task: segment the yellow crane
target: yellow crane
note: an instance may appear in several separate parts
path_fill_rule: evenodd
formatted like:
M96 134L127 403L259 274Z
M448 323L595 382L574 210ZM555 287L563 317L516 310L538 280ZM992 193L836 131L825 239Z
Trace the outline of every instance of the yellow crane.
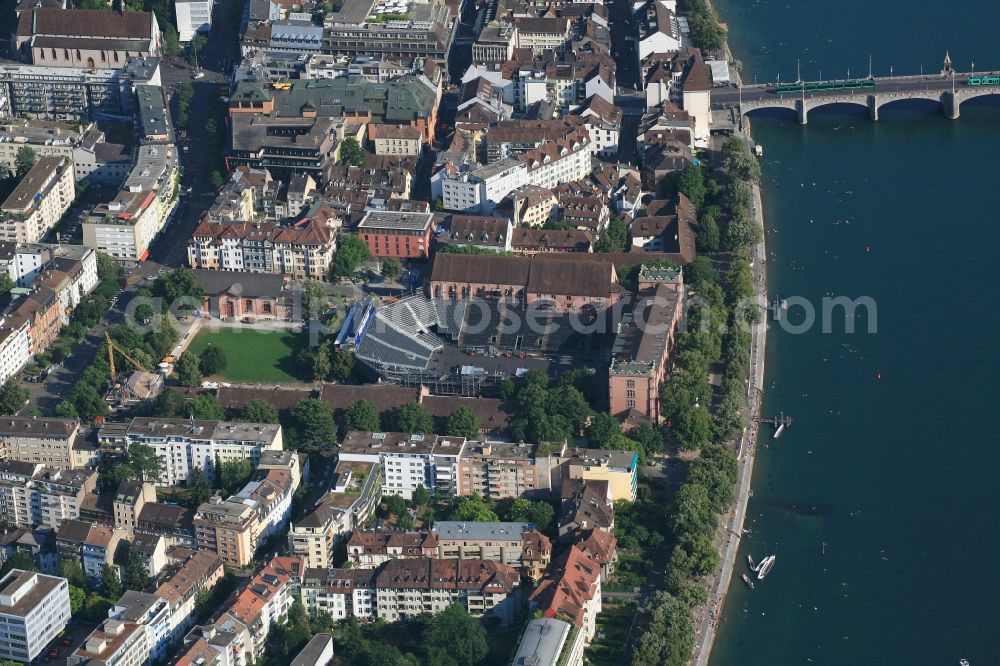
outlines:
M105 333L108 351L108 356L111 380L113 384L116 382L117 375L114 357L115 350L120 354L135 367L135 369L141 372L149 372L142 364L127 353L111 339L108 333Z

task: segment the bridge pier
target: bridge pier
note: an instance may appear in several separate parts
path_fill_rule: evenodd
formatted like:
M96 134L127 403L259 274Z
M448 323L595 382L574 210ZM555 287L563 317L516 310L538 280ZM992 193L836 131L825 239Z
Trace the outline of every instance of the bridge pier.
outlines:
M958 99L958 94L947 91L941 95L941 101L944 113L947 118L954 120L958 119L960 114L960 103Z
M798 121L800 125L806 125L808 122L808 107L805 100L798 100L795 102L795 106L798 117Z
M876 122L879 120L878 107L879 106L877 98L875 95L869 95L867 99L868 110L871 121Z

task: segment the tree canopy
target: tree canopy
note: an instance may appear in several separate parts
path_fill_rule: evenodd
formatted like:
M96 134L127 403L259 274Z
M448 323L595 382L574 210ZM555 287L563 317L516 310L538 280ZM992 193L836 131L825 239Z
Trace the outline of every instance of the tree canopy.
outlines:
M446 429L446 434L451 436L462 437L469 439L473 439L477 437L479 433L479 427L478 418L474 412L467 407L460 407L448 417Z
M290 420L293 425L295 442L299 447L312 446L327 446L334 442L336 430L332 410L327 403L317 399L304 399L297 402L290 410Z
M201 307L204 295L204 290L192 269L181 267L163 275L155 282L152 290L154 295L162 298L164 307L185 314Z
M471 617L463 606L458 604L451 604L443 611L429 618L423 632L422 647L427 659L428 666L476 666L484 660L489 651L485 631L478 619Z
M279 417L277 408L273 405L259 398L253 398L246 403L241 411L240 420L255 423L278 423Z
M450 519L459 521L482 522L494 522L499 520L497 514L477 495L469 497L464 497L460 498Z
M355 137L347 137L340 143L340 157L341 161L357 167L364 167L367 163L367 154Z
M126 458L128 466L145 482L155 483L161 476L165 468L164 461L156 453L155 449L148 445L137 442L129 445Z
M371 255L367 244L356 236L344 236L339 240L336 253L332 267L332 271L335 276L346 277L354 274L360 264L369 259Z
M433 420L426 408L416 401L410 401L399 406L395 411L393 415L396 429L401 432L425 434L430 434L434 432Z
M199 359L199 367L203 375L208 376L219 374L226 368L228 362L225 351L221 347L210 345L201 352Z
M29 398L29 392L21 387L15 378L11 376L0 388L0 414L8 416L17 414L25 405Z
M347 431L355 431L378 432L382 430L381 419L377 408L371 401L365 400L357 400L349 406L345 413L344 420L344 426Z
M36 152L31 148L27 146L22 146L17 151L15 157L15 171L18 178L23 178L31 169L37 161L38 157Z
M201 386L203 379L199 359L192 351L184 351L176 362L175 369L179 381L182 386L191 387L197 387Z

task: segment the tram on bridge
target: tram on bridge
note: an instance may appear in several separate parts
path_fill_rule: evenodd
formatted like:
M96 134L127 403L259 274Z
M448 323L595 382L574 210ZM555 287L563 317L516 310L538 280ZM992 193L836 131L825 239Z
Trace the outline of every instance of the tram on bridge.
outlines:
M843 90L868 89L874 89L875 85L875 79L860 79L856 80L851 80L816 82L810 82L786 84L778 85L771 89L771 92L778 95L791 94L801 94L804 92L821 92Z
M966 80L966 85L971 87L986 86L995 86L1000 85L1000 76L983 76L981 77L971 77Z

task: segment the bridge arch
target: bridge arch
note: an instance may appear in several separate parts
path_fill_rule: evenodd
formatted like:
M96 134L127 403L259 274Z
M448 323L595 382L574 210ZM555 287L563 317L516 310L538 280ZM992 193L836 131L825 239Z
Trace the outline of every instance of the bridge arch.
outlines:
M841 105L846 105L857 106L867 111L869 108L867 98L862 99L852 98L834 98L820 97L811 99L807 98L806 102L808 111L811 111L828 106Z
M792 114L794 117L798 117L798 110L795 105L783 104L779 104L768 104L757 106L753 106L749 108L744 108L743 115L747 115L754 114L761 111L765 112L776 113L782 115L786 113Z
M914 94L905 96L893 97L887 97L877 96L877 107L880 111L883 108L894 104L908 102L917 102L919 103L928 102L939 105L944 103L941 94Z
M1000 96L1000 88L993 88L989 89L969 90L964 90L957 94L959 107L966 102L975 99L993 96Z

